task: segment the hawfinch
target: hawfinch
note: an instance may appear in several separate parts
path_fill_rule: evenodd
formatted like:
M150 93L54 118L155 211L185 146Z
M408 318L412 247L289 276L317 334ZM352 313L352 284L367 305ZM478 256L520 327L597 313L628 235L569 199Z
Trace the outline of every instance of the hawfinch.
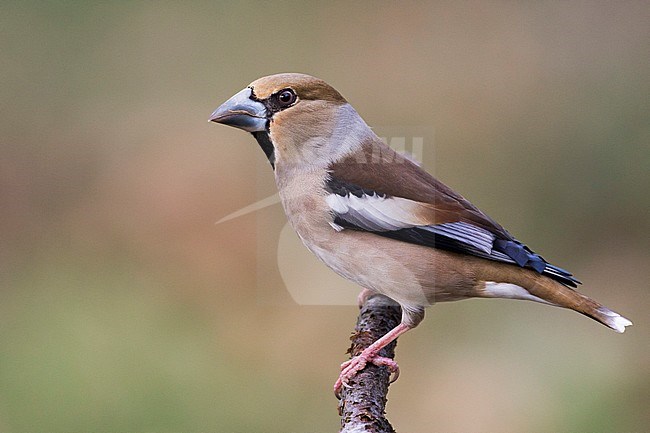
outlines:
M341 375L335 385L336 392L369 362L386 366L397 374L397 363L378 355L380 350L403 333L418 325L424 316L424 308L436 302L459 300L474 297L520 299L571 309L590 317L620 333L633 322L574 290L580 282L565 270L549 263L511 235L508 231L460 195L433 177L409 159L395 152L380 139L339 92L322 80L304 74L286 73L259 78L213 111L209 120L250 132L261 147L273 168L281 202L291 225L307 248L336 273L360 285L366 293L379 292L401 305L401 323L354 358L341 365Z

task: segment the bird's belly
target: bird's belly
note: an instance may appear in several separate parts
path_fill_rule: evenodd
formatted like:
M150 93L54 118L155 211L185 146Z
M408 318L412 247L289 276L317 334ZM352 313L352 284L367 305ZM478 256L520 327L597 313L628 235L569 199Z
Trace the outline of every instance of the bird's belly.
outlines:
M477 283L467 271L460 256L431 248L414 245L383 237L371 233L349 230L337 232L332 229L328 236L320 235L318 240L300 235L305 245L321 260L329 267L343 277L355 282L365 288L372 289L389 297L401 304L416 307L428 306L436 302L452 301L475 296Z

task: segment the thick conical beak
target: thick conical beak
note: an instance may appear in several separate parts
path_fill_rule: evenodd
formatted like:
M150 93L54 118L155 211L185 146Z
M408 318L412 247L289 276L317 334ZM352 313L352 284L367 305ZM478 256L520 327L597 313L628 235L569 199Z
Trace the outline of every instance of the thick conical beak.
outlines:
M267 119L267 112L265 107L261 102L251 99L252 91L250 88L246 88L236 94L216 109L210 116L209 121L211 121L239 128L251 132L266 130Z

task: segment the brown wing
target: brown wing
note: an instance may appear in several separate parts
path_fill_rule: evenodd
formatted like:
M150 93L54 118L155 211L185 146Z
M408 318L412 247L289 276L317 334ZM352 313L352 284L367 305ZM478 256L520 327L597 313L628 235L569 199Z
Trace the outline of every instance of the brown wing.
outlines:
M408 159L389 148L381 141L377 141L365 143L360 151L331 166L331 173L333 178L372 191L390 196L404 198L432 205L434 210L433 219L429 224L440 224L454 222L464 222L473 224L495 234L498 238L512 240L512 236L501 226L459 194L435 178Z
M365 144L361 150L330 166L330 175L326 187L330 192L328 202L335 218L333 222L344 228L370 231L379 235L407 242L513 264L533 269L570 287L575 287L579 282L569 272L550 264L512 236L501 226L461 196L406 158L398 154L381 142Z

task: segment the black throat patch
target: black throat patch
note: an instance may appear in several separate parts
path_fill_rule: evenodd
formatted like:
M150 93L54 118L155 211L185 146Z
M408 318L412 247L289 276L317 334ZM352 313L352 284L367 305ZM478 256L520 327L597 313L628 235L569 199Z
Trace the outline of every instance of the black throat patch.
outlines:
M267 129L263 131L258 131L252 132L252 134L264 152L271 165L274 170L275 166L274 164L275 160L274 147L270 139L269 134Z

